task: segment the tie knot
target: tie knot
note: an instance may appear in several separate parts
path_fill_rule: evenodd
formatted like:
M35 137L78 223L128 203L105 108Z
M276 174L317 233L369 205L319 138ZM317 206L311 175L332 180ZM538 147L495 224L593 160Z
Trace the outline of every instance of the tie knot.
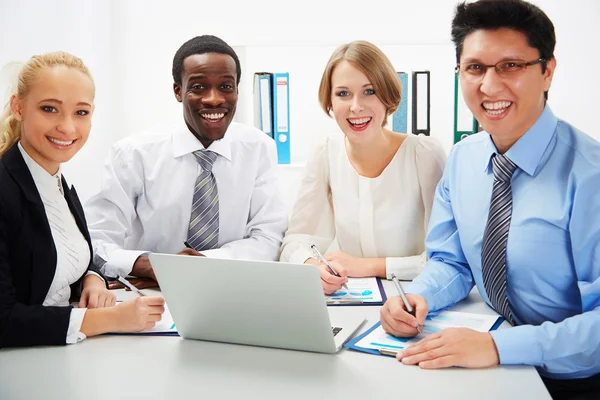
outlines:
M494 178L499 181L506 182L510 182L512 177L518 166L507 157L503 155L499 154L495 154L492 159Z
M213 165L217 158L217 154L211 151L207 150L198 150L193 152L194 156L195 156L197 161L206 172L211 172Z

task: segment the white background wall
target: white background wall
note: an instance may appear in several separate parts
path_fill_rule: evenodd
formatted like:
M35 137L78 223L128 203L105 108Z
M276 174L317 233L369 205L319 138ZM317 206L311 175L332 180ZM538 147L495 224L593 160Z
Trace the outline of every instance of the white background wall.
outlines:
M448 151L453 143L453 87L454 49L449 37L455 0L373 0L367 1L330 0L317 3L266 0L259 3L240 0L217 3L199 0L111 0L99 1L59 0L48 2L33 0L0 0L0 65L15 60L25 60L32 54L61 49L81 56L93 72L97 87L96 110L92 134L87 145L64 169L69 181L77 186L83 201L90 197L99 187L101 168L111 143L144 128L169 125L181 119L181 108L172 95L171 63L175 51L187 39L200 34L215 34L237 49L243 62L237 120L252 123L252 74L258 70L290 72L291 138L292 163L300 165L304 162L315 138L336 129L335 123L320 110L317 100L317 91L322 71L331 53L339 44L358 39L369 40L381 47L399 71L430 69L432 82L431 125L432 133ZM599 140L595 101L600 89L598 73L600 58L596 43L600 35L600 0L534 0L553 20L558 38L556 52L558 67L550 94L550 103L555 113ZM281 167L289 202L293 201L299 168Z

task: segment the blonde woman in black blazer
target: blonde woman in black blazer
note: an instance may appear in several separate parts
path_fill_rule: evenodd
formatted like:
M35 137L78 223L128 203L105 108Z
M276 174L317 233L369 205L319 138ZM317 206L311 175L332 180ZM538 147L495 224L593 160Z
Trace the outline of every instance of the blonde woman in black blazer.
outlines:
M71 159L85 143L90 132L95 88L91 75L81 60L67 53L57 52L32 57L20 71L16 88L0 119L0 347L55 345L79 342L87 337L109 332L124 332L139 331L152 327L160 319L164 309L164 299L157 297L146 297L128 301L115 306L115 297L107 288L101 273L91 263L91 245L83 210L74 188L68 186L60 170L60 164ZM78 308L71 308L70 303L78 300Z

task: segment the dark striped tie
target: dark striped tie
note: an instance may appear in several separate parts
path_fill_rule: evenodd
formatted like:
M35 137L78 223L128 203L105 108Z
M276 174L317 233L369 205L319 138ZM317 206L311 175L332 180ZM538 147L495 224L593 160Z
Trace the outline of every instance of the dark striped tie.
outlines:
M503 155L495 154L492 159L494 178L493 190L488 219L483 238L482 253L482 271L485 290L495 310L499 313L509 322L514 325L513 317L506 293L507 284L506 265L506 248L512 212L512 200L511 179L517 167L512 161Z
M189 225L187 242L197 251L213 249L218 247L219 231L219 201L218 190L215 178L212 172L212 168L214 163L217 158L217 154L211 151L205 150L198 150L193 153L202 168L202 170L196 181L193 198L191 216Z

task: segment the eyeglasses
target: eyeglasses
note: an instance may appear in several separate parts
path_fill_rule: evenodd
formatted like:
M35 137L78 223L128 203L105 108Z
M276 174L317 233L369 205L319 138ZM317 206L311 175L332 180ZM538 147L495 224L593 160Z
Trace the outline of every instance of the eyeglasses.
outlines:
M464 79L465 79L471 82L475 82L481 80L485 75L488 68L494 68L499 76L502 78L509 78L521 72L525 71L527 67L547 61L543 58L538 59L533 61L527 62L523 60L504 60L492 65L485 65L478 63L469 63L457 64L455 68L455 72L461 72Z

